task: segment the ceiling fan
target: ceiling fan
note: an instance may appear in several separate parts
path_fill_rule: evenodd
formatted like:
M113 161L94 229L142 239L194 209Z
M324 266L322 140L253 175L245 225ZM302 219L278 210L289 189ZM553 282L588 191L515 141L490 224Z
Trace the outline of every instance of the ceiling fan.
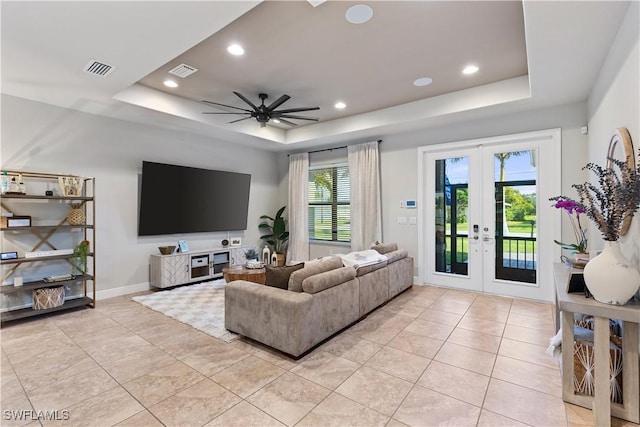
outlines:
M283 95L268 106L264 103L268 96L267 94L261 93L258 95L262 102L261 105L257 106L244 96L237 91L232 92L240 98L252 108L247 109L204 100L201 102L209 104L233 109L243 111L241 112L203 112L203 114L238 114L247 115L247 117L241 118L227 123L235 123L247 119L254 118L259 122L261 127L265 127L268 121L273 119L290 126L297 126L297 124L286 119L318 121L318 118L313 118L290 114L305 111L319 110L319 107L309 107L295 108L280 110L275 110L285 102L291 98L287 94Z

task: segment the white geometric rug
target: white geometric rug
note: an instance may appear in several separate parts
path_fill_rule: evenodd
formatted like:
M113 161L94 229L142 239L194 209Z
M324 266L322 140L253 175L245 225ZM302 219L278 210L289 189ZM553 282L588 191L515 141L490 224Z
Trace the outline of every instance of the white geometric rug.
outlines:
M156 292L152 294L134 297L133 300L151 309L191 326L196 329L228 343L238 339L239 335L225 329L224 311L225 313L224 296L225 279L220 279L214 281L179 287L171 290Z

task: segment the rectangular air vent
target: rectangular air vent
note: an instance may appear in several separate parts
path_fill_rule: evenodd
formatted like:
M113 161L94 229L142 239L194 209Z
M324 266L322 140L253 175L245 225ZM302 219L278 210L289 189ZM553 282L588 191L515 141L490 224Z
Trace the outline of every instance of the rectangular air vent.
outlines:
M183 63L168 72L179 77L184 78L198 71L197 69L188 65Z
M83 69L85 72L102 77L106 77L116 68L112 66L95 60L91 60Z

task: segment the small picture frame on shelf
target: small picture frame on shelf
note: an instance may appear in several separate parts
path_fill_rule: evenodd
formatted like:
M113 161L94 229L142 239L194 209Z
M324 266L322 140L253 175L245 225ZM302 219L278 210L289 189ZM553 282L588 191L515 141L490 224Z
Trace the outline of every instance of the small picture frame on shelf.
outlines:
M188 248L186 240L181 240L178 242L179 248L179 250L181 253L188 252Z
M235 247L241 246L242 244L242 239L239 237L232 237L234 238L230 238L230 246Z

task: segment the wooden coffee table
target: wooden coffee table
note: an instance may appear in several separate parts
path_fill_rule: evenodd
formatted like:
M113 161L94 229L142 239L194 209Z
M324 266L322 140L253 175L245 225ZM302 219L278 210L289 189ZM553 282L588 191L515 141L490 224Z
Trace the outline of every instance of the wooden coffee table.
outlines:
M266 268L250 269L246 268L243 266L237 265L239 266L233 266L222 269L225 281L228 283L235 280L243 280L265 285L266 279Z

